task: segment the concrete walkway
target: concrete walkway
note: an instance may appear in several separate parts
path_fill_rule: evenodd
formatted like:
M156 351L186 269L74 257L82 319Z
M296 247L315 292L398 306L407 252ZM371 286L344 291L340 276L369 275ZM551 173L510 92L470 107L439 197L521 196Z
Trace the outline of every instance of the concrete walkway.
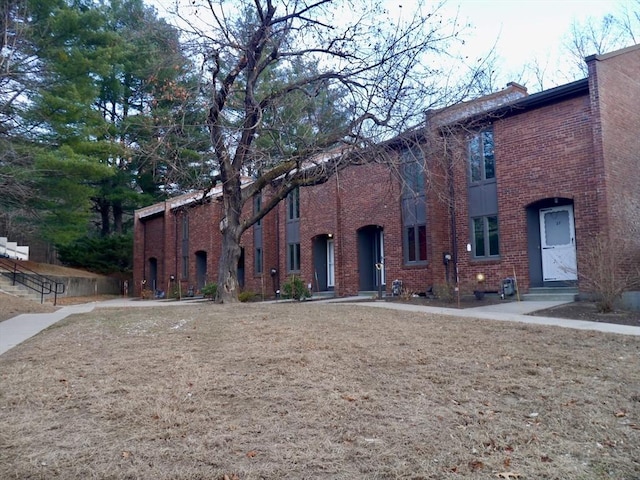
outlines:
M321 300L317 303L331 303L339 305L360 306L401 310L405 311L433 313L450 316L475 318L500 321L518 322L621 334L640 336L640 327L546 317L531 316L526 314L560 305L566 302L534 301L510 302L465 309L456 309L433 307L381 301L363 301L358 297ZM137 299L120 298L101 302L95 302L64 307L52 313L32 314L22 314L0 323L0 355L36 334L70 315L90 312L95 308L103 308L178 307L201 302L201 300L172 301L162 300L149 300L141 301Z

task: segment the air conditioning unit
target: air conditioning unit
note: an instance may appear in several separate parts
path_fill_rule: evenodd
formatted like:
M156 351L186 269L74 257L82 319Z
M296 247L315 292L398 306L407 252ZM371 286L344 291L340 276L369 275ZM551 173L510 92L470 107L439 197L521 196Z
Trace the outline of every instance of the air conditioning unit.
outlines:
M397 279L392 282L392 295L395 296L400 296L402 292L402 281L398 279Z
M502 280L501 285L501 296L503 299L507 296L511 296L515 294L515 281L513 278L509 277Z

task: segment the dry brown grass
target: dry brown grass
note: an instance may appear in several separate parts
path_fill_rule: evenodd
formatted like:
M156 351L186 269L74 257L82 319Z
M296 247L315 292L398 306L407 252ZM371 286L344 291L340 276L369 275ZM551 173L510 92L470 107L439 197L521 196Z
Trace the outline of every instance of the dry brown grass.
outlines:
M334 304L294 304L221 306L208 302L179 308L102 309L69 318L0 357L0 479L225 479L290 479L491 478L550 479L640 479L640 338L556 328L465 319Z

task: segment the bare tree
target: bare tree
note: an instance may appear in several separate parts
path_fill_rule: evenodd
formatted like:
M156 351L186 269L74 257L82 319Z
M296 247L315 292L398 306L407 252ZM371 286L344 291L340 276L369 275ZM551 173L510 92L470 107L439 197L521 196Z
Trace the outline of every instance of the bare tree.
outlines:
M588 72L587 66L584 60L588 55L601 54L638 43L637 42L640 34L640 0L636 0L633 4L625 4L619 12L608 14L600 19L590 17L583 22L573 21L563 46L573 61L573 70L568 74L574 73L573 77L587 76Z
M336 172L352 164L390 158L385 141L421 121L424 110L430 106L456 102L469 93L469 88L455 89L444 65L450 65L449 46L458 40L459 28L455 18L447 19L440 12L441 4L428 12L419 6L413 12L387 12L382 2L373 2L364 8L349 1L317 0L313 2L260 0L235 2L207 0L194 6L199 21L194 21L189 7L178 7L177 12L193 33L192 44L201 55L206 86L210 93L207 120L214 160L214 175L210 187L221 185L224 217L221 223L222 247L218 275L218 301L237 302L238 285L237 272L241 234L271 210L294 189L325 182ZM297 102L305 100L308 111L318 111L316 100L337 93L334 106L341 119L320 129L312 120L297 137L272 135L290 130L292 119L286 112ZM268 188L269 192L259 212L243 217L243 205ZM268 135L271 139L268 148L256 141ZM250 172L252 183L243 184L242 177ZM274 81L274 73L281 81Z
M625 3L616 19L616 21L622 33L623 37L632 44L636 44L640 43L640 0L636 0L629 3Z

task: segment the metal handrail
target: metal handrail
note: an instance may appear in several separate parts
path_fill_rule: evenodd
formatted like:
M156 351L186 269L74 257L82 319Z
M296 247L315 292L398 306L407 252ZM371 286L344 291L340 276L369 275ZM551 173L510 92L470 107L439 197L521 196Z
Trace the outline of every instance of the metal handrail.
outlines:
M11 260L0 258L0 274L4 275L12 280L14 286L18 283L30 289L40 293L41 304L44 302L44 296L54 294L54 305L57 305L57 297L65 292L65 284L54 280L38 273Z

